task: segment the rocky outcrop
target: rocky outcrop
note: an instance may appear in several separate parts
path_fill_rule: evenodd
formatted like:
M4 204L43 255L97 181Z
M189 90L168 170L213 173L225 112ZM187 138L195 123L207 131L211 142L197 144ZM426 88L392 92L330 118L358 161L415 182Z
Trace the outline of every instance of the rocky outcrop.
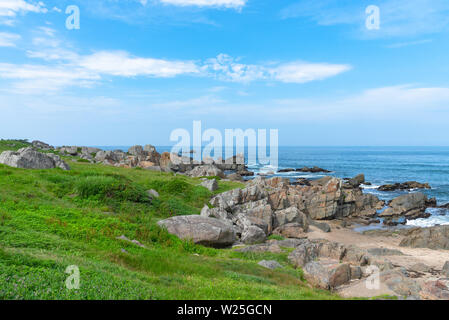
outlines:
M192 216L180 216L174 217L164 220L158 222L158 225L166 228L168 232L177 236L182 239L191 240L195 243L201 245L219 248L230 246L236 241L236 236L232 224L226 222L226 221L194 215Z
M430 216L426 212L429 200L428 200L427 196L422 193L411 193L402 195L392 200L388 205L389 207L380 214L380 217L391 217L404 216L405 218L412 219L420 218Z
M383 185L378 188L379 191L392 191L403 190L424 189L431 189L431 186L427 183L421 183L414 181L410 181L408 182L391 184Z
M336 260L322 260L320 261L312 261L306 264L303 269L305 278L307 281L316 287L321 288L327 290L331 290L337 287L347 283L352 279L351 273L351 269L349 264L344 263L340 263Z
M3 152L0 156L0 163L7 165L11 167L29 169L46 169L59 168L65 170L70 170L70 167L57 155L51 153L47 154L39 152L31 148L23 148L16 152L12 151L7 151Z
M54 150L54 147L46 143L41 141L36 140L31 143L31 144L33 148L42 150L43 151L49 151Z
M204 165L202 166L198 166L191 170L186 173L188 176L193 177L216 177L225 178L225 176L222 170L213 165Z
M429 228L415 228L408 230L403 231L404 238L402 240L399 246L417 248L442 249L449 250L449 226L436 226Z

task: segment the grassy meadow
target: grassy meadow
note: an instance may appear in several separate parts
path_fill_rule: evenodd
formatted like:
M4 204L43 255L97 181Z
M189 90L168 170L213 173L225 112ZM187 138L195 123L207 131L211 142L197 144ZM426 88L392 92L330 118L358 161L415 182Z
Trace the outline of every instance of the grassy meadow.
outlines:
M166 173L160 173L137 169L117 168L65 159L72 170L23 170L0 165L0 299L232 299L338 299L336 295L323 291L310 288L302 279L301 270L295 270L287 263L288 249L282 254L269 254L239 253L230 249L222 250L207 248L177 238L157 226L157 221L171 216L198 214L213 194L199 185L202 180ZM78 265L80 272L80 289L67 290L65 283L68 276L65 272L69 265ZM272 271L256 265L263 259L276 260L286 268ZM18 149L27 145L26 141L21 142L1 140L0 151ZM217 193L244 186L240 183L220 181ZM146 192L149 188L158 191L161 197L150 201ZM123 235L132 240L138 240L144 247L117 238Z

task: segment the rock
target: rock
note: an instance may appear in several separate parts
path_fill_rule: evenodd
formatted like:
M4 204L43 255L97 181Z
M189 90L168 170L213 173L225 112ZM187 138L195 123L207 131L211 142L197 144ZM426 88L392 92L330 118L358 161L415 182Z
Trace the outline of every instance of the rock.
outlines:
M404 247L421 248L438 249L442 249L449 250L449 226L436 226L429 228L415 228L408 230L404 230L404 237L400 243L400 246Z
M266 239L267 237L265 232L260 228L256 226L250 226L246 228L245 228L243 232L241 237L241 241L246 244L254 244L263 243Z
M148 190L147 193L151 199L155 198L159 198L160 196L158 192L152 189L150 190Z
M278 173L284 173L295 172L295 169L291 168L287 168L289 169L284 169L278 170Z
M433 281L428 281L424 283L422 287L422 291L420 293L421 298L427 300L449 300L449 289L446 281L438 280L431 280Z
M351 272L351 280L357 280L362 278L363 276L363 272L361 267L357 266L352 266L351 264L350 268Z
M159 226L167 228L168 232L177 236L182 239L191 239L194 243L207 246L220 248L230 246L236 241L236 237L235 232L231 224L221 220L194 215L192 216L178 216L157 222Z
M355 177L349 180L348 183L353 187L358 187L365 182L365 176L364 174L360 174Z
M312 173L328 173L332 172L318 167L316 166L312 167L314 168L304 167L300 169L296 169L297 172Z
M307 235L304 230L302 225L298 223L291 223L281 226L274 230L273 234L283 236L281 237L289 238L302 239L307 238Z
M231 223L232 223L233 216L228 212L227 211L220 208L210 208L206 205L207 206L204 206L201 212L201 216L211 218L217 218L215 219L225 220Z
M367 250L370 255L377 256L390 256L395 255L395 256L399 255L404 255L401 251L392 249L384 248L371 248Z
M417 263L413 265L409 268L410 271L418 273L426 273L431 271L431 268L423 263Z
M41 153L30 148L23 148L16 152L12 151L6 151L0 154L0 163L16 168L31 169L45 169L60 168L64 170L70 170L70 167L57 155L51 153L47 154Z
M144 151L142 146L134 146L128 149L128 153L135 156L140 156L144 154Z
M241 176L242 177L251 177L255 175L255 173L251 171L245 170L241 170L237 171L237 174Z
M351 267L347 264L342 264L335 260L322 260L318 261L313 261L306 264L304 268L304 275L307 281L312 284L322 289L331 290L337 287L347 283L351 280Z
M294 223L298 223L305 233L309 230L309 225L307 217L305 214L295 207L290 207L286 209L274 212L273 217L273 228L278 228L288 224Z
M318 258L319 256L319 251L320 249L318 244L308 241L300 245L293 251L289 254L288 259L291 264L296 268L303 267L308 263Z
M148 145L145 145L143 150L146 152L151 153L152 153L156 152L156 148L152 145L146 144Z
M202 166L198 166L188 172L187 173L188 176L195 177L216 177L225 178L225 176L223 172L215 166L213 165L206 165Z
M237 181L242 182L244 181L243 177L240 174L236 173L232 173L234 174L229 174L225 177L228 179L232 181Z
M309 223L310 225L315 227L326 233L332 232L331 231L331 227L327 223L315 221L313 220L309 220Z
M442 269L442 274L447 277L449 277L449 261L446 261Z
M217 195L210 200L210 204L215 207L217 207L230 212L235 206L239 205L242 201L242 190L240 189L235 189Z
M408 182L383 185L378 188L379 191L391 191L402 190L423 189L431 189L431 186L427 183L421 183L414 181L410 181Z
M398 270L389 270L381 273L380 276L380 281L386 284L391 290L400 295L405 297L412 296L418 296L421 289L420 285L415 281L409 278L402 272Z
M272 226L272 210L266 199L261 200L252 202L245 203L235 208L234 212L234 216L236 220L236 224L240 226L244 229L249 227L253 225L258 227L262 229L267 235L271 233L273 229Z
M216 180L217 179L207 179L201 183L201 187L202 186L206 188L210 191L213 192L217 190L218 190L218 184Z
M268 261L266 260L262 260L264 261L261 261L257 264L268 269L272 269L271 270L282 268L282 264L281 266L277 261L272 260Z
M402 195L390 201L389 206L386 210L379 215L380 217L403 216L412 219L420 218L430 216L426 212L426 204L428 200L426 195L422 193L411 193Z
M47 151L54 150L54 147L49 145L50 144L45 143L41 141L36 140L31 143L31 144L33 148L42 149L40 150Z

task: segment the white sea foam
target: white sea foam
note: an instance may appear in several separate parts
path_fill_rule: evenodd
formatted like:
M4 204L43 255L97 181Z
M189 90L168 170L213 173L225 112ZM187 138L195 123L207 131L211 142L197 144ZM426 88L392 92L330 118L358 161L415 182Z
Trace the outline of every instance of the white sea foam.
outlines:
M361 185L362 189L377 189L381 186L377 185L362 185L362 187Z
M406 225L410 226L423 227L431 227L437 225L449 225L449 217L447 216L432 216L428 218L422 218L414 220L408 220L406 224Z

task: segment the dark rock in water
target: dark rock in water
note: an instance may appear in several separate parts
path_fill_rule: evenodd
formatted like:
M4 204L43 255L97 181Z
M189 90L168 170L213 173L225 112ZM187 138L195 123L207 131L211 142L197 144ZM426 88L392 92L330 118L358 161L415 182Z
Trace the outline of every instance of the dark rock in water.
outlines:
M416 228L409 230L403 231L404 237L399 246L405 247L420 248L441 249L449 250L449 226L435 226L437 227L425 228Z
M392 191L402 190L423 189L431 189L431 186L427 183L421 183L414 181L410 181L408 182L383 185L378 188L379 191Z
M238 174L243 177L250 177L255 175L255 173L247 170L239 170L241 171L237 171L237 175Z
M438 208L445 209L449 209L449 203L443 205L438 207Z
M287 168L289 169L282 169L277 172L279 173L284 173L295 172L295 169L291 168Z
M298 169L296 169L297 172L314 173L328 173L332 172L325 169L319 168L321 167L314 166L313 168L305 167Z
M355 177L349 180L348 183L353 187L358 187L365 182L365 176L364 174L360 174Z

